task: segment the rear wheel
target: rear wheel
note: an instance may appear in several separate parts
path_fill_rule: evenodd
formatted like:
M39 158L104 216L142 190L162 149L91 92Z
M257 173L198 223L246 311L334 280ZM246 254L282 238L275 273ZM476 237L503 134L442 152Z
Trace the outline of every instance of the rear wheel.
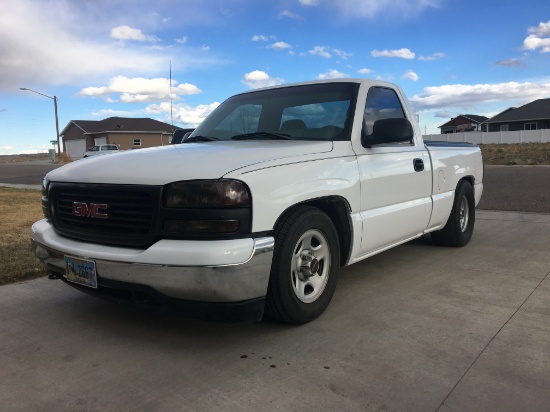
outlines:
M334 225L328 216L320 210L312 207L301 207L290 214L278 227L275 232L275 248L269 283L266 306L266 312L268 316L281 321L294 324L305 323L318 317L327 307L335 291L339 266L339 245L338 238Z
M469 181L459 181L455 194L452 210L448 220L444 228L431 234L433 240L437 245L458 247L465 246L471 239L473 232L475 220L475 201L473 188Z

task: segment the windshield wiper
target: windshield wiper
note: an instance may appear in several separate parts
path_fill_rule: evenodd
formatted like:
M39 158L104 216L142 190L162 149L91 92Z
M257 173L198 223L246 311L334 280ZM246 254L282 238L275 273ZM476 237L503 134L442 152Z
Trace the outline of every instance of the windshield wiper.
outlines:
M206 136L202 136L198 135L200 136L192 136L186 139L183 143L198 142L208 142L213 141L220 140L219 138Z
M276 133L266 132L255 132L253 133L248 133L232 136L232 139L237 140L260 139L264 139L285 140L292 140L291 135L287 134Z

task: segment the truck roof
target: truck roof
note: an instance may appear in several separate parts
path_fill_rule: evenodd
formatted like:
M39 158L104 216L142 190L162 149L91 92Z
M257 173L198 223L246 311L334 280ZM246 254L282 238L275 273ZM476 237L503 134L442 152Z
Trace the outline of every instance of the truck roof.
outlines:
M297 86L317 84L327 84L348 83L352 83L374 85L382 86L387 87L398 88L395 84L383 81L371 79L361 78L340 78L336 79L328 79L308 81L302 82L288 83L245 91L237 94L238 95L246 94L264 90L277 89Z

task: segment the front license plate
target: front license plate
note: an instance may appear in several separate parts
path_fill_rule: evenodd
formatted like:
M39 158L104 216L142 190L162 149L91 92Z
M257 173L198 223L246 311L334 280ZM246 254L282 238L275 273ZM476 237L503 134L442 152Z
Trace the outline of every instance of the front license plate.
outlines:
M96 266L94 261L85 260L65 255L64 257L66 272L66 278L68 281L92 288L97 288L97 283Z

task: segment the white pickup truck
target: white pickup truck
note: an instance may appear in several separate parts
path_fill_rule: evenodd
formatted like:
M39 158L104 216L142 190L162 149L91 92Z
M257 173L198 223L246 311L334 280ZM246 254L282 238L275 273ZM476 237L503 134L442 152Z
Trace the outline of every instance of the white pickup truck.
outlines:
M42 202L45 218L32 225L32 250L51 271L50 278L58 278L83 291L119 301L162 306L177 306L195 317L223 320L261 319L264 314L287 323L305 323L319 316L327 307L335 291L340 267L349 265L428 233L438 245L463 246L469 242L474 228L475 208L483 192L483 165L479 147L469 144L425 143L405 95L395 84L363 79L344 79L285 85L237 94L223 103L181 144L79 160L51 172L44 178Z

